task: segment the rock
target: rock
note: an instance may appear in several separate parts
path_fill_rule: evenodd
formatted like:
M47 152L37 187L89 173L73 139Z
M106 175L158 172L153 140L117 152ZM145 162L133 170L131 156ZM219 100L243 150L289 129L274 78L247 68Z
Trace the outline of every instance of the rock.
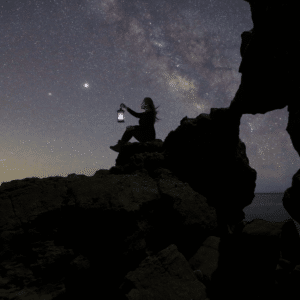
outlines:
M287 280L288 280L290 274L293 269L292 263L290 261L282 259L278 259L280 260L278 261L275 273L275 281L276 279L278 285L278 283L282 284L287 282L283 282Z
M199 269L197 270L194 271L194 272L198 280L202 282L204 281L204 276L201 270Z
M242 78L240 86L233 100L229 106L240 114L249 113L254 114L259 113L263 113L288 106L289 115L288 124L286 129L290 136L293 146L300 156L300 140L299 136L300 128L300 105L297 97L298 93L297 87L300 77L299 73L300 61L299 56L296 50L299 38L296 17L297 13L293 2L279 1L272 2L247 0L251 6L252 16L254 27L250 32L244 32L241 50L243 57L239 70L242 74ZM300 223L300 203L299 201L300 189L299 179L300 171L299 169L293 177L292 186L285 191L283 201L283 206L296 222ZM280 84L280 88L272 88L278 84Z
M265 295L274 289L275 283L273 279L273 274L279 259L280 247L280 235L282 224L274 224L261 220L256 220L246 225L241 235L236 236L234 235L221 239L218 246L218 254L217 258L208 260L208 263L217 265L211 275L211 283L207 288L208 297L212 299L218 299L231 297L233 299L254 299L259 295ZM247 290L250 285L252 288ZM210 251L215 252L215 249Z
M293 267L300 264L300 241L298 231L296 227L294 222L291 220L287 220L289 221L285 222L282 228L281 235L281 257L286 260L287 260L292 263Z
M150 300L167 299L204 299L217 300L227 298L232 300L249 299L279 300L288 294L287 300L299 295L300 243L295 224L292 220L276 223L257 219L248 223L243 221L245 216L243 209L253 202L257 171L250 167L245 145L239 138L239 126L242 115L248 113L263 113L288 106L289 118L287 129L296 150L300 154L298 87L298 34L297 30L298 14L295 4L288 1L248 1L251 6L254 29L242 35L240 71L242 75L241 84L229 108L212 108L209 113L201 114L195 118L183 118L178 127L170 132L164 141L158 139L145 143L127 143L122 147L115 164L110 170L98 170L93 177L71 174L67 177L29 178L3 183L0 188L0 299L63 299L103 297L119 300L146 298ZM292 186L284 192L283 205L294 220L300 222L299 194L299 170L293 177Z
M147 256L134 271L130 271L126 276L120 288L126 295L129 300L155 299L159 300L170 299L178 300L185 299L206 300L206 288L196 277L185 258L178 250L176 246L173 244L159 252L154 256Z
M243 56L239 71L242 75L241 84L233 100L230 105L242 113L252 114L263 113L277 109L281 109L288 105L296 105L298 102L295 96L296 91L292 86L296 86L299 78L298 70L300 65L299 56L296 51L299 38L297 32L297 13L293 4L279 0L268 5L267 1L249 1L251 8L254 27L251 31L247 31L243 33L242 50ZM273 88L279 86L281 88Z
M213 236L209 236L203 243L196 253L189 261L190 266L194 270L200 270L202 274L202 278L201 282L205 282L206 286L210 285L212 275L216 270L218 266L219 253L218 249L220 241L220 237Z
M299 199L300 191L300 170L298 170L294 175L292 181L292 187L289 188L285 191L283 199L282 198L283 205L286 210L294 220L299 223L300 221L300 203L298 199Z

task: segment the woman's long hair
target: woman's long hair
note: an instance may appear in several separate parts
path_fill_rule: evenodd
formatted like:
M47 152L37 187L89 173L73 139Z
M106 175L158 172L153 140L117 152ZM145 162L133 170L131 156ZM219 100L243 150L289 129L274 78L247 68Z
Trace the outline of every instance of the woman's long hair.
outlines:
M156 117L156 116L158 112L157 109L160 106L156 107L155 107L152 99L148 97L145 97L143 103L147 104L150 110L154 112L154 118L155 116L154 123L158 120L161 120Z

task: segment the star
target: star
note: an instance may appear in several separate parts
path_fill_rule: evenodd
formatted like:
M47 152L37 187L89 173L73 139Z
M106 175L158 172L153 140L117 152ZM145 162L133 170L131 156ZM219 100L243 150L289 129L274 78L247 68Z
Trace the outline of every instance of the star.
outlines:
M89 86L88 82L87 84L86 82L84 85L85 88L88 88Z

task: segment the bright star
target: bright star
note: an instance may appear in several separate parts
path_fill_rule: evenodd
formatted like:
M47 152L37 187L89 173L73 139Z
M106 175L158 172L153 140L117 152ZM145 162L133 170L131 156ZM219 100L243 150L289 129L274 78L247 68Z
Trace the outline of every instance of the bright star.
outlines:
M87 84L86 82L84 85L85 88L88 88L89 86L88 82Z

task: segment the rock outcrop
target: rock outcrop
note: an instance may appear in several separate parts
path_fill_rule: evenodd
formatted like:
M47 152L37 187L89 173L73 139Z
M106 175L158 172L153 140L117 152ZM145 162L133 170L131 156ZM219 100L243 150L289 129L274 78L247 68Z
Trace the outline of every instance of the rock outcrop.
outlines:
M263 113L288 106L290 114L287 130L298 153L300 142L297 138L298 110L296 89L297 83L297 56L294 48L297 37L295 25L297 21L295 3L291 1L250 1L254 30L242 34L241 54L243 58L240 68L242 78L240 86L229 108L212 108L209 114L201 114L195 119L183 118L176 130L170 132L164 141L158 139L145 143L128 143L123 146L116 160L116 165L109 170L100 170L90 177L72 174L67 177L29 178L3 183L0 188L0 299L91 299L95 298L133 300L147 299L153 300L264 299L298 299L300 295L300 239L294 223L291 219L285 222L273 223L258 219L245 223L243 209L251 203L254 197L256 171L249 166L245 145L239 138L240 117L245 113ZM283 203L292 218L300 221L298 172L294 175L292 187L285 192Z
M241 83L239 88L233 100L230 105L230 109L234 110L237 115L264 113L277 109L281 109L288 105L289 116L288 124L286 129L290 136L293 146L300 156L300 140L299 136L300 128L300 105L298 89L300 62L300 58L297 52L297 47L300 38L298 34L298 15L295 1L264 1L246 0L250 5L254 27L251 31L242 33L242 44L240 49L242 60L239 70L242 74ZM299 180L299 170L293 177L292 187L286 190L283 200L283 205L293 219L300 223Z

